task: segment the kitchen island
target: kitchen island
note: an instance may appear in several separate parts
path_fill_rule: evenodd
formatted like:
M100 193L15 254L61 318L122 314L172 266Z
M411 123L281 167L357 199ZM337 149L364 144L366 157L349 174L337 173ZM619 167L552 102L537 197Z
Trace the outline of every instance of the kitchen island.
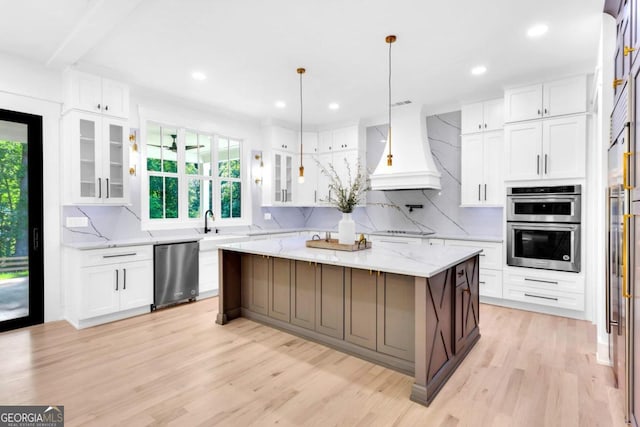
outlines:
M414 376L411 399L427 406L481 336L479 330L479 250L470 248L376 243L373 248L354 252L307 248L304 237L224 244L219 247L219 310L216 323L223 325L233 319L242 316L330 346L340 350Z

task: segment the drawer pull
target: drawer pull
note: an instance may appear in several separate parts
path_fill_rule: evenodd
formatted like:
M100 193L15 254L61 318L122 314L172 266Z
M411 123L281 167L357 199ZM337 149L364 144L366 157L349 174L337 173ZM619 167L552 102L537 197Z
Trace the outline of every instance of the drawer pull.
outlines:
M112 258L130 256L134 256L138 254L136 253L126 253L122 254L106 255L103 255L104 260L105 259Z
M538 298L543 299L549 300L558 301L558 298L553 297L549 297L536 295L525 293L524 295L528 297Z
M480 254L478 255L482 257L483 257L487 256L486 255L482 253Z
M118 291L119 289L118 285L119 279L119 273L117 269L115 271L116 274L115 279L116 277L115 290Z
M559 283L556 281L550 281L546 280L534 279L526 278L525 276L524 280L527 281L545 283L558 285Z
M458 277L462 277L464 274L464 270L461 270L457 272Z
M486 284L486 282L484 281L479 281L479 284Z

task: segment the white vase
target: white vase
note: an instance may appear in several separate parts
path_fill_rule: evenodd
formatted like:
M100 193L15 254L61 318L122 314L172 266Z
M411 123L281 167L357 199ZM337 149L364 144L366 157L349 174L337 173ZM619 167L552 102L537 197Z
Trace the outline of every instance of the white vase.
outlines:
M350 213L343 213L342 219L339 221L338 226L339 235L338 238L338 243L342 244L346 244L353 245L355 242L355 223L352 218Z

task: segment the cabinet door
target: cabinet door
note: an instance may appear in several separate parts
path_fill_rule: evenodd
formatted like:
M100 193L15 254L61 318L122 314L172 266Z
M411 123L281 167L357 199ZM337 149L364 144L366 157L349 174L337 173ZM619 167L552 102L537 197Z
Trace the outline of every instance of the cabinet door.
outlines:
M472 331L478 327L479 323L479 291L478 287L479 283L479 270L478 257L473 258L456 266L456 286L455 290L454 323L454 353L459 353L467 344L467 338Z
M346 269L345 274L345 341L376 351L377 346L377 274L374 272L358 269Z
M323 131L318 133L318 153L325 153L333 151L333 135L332 131L328 130L329 131Z
M272 265L272 277L269 286L269 296L268 315L273 318L287 322L290 320L290 299L291 277L291 260L282 258L273 258Z
M283 169L284 177L283 175L284 189L284 201L285 203L293 201L293 158L290 154L285 154L283 159L284 161Z
M268 315L268 295L270 272L270 267L271 259L267 257L258 255L251 255L251 279L249 284L251 288L249 295L250 299L249 304L249 309L254 312L265 315Z
M542 128L541 122L525 123L505 126L505 151L506 155L505 162L505 180L518 180L537 179L541 177Z
M502 271L498 270L481 269L479 273L479 295L482 296L497 298L502 298Z
M461 133L466 134L478 132L482 131L484 127L483 110L483 103L474 103L476 104L463 105L461 111Z
M297 149L296 142L298 139L296 131L276 126L274 126L269 129L269 137L271 141L271 147L276 150L282 151L295 152Z
M100 266L83 268L81 274L80 290L81 294L80 315L80 319L85 319L117 312L119 309L120 290L122 285L122 278L118 270L115 265L109 265L105 266Z
M357 167L359 163L358 150L347 150L345 151L340 151L333 153L333 164L338 176L345 187L349 184L354 181L358 170Z
M461 138L461 205L465 206L481 204L482 196L483 174L484 165L483 162L483 135L480 133L469 135L463 135Z
M585 178L585 170L586 132L586 116L576 116L578 117L556 118L543 121L543 160L541 168L543 172L543 176L550 179L567 178Z
M504 118L505 122L513 122L534 119L542 117L542 85L538 84L519 88L506 90L505 93Z
M73 129L73 145L77 144L78 149L72 151L69 155L73 158L77 158L72 166L72 184L76 190L72 191L74 203L81 202L94 203L99 202L103 195L101 172L102 153L101 150L101 120L98 116L90 114L74 114L70 116L71 123L70 125Z
M555 81L543 84L543 113L544 117L548 117L585 112L587 105L586 95L587 89L586 75L579 76Z
M284 200L284 196L283 189L284 191L283 172L283 154L279 152L275 152L273 158L273 192L272 196L274 202L282 203Z
M129 89L127 85L108 79L102 79L102 110L103 114L116 117L128 118L129 114Z
M71 108L75 108L86 111L99 113L97 112L102 112L104 104L102 102L102 79L98 76L93 75L80 72L72 71L71 98Z
M504 135L503 131L494 131L492 132L486 132L483 137L483 150L482 157L484 181L483 186L483 203L489 205L498 205L503 206L505 202L505 189L503 173L504 165Z
M344 267L325 264L321 264L316 267L317 273L320 276L316 282L316 295L315 299L316 305L316 312L315 327L316 331L339 339L344 339Z
M319 204L327 204L331 200L331 196L329 187L330 181L329 177L327 176L325 172L330 172L330 165L332 165L332 161L333 157L331 152L327 153L322 153L318 155L318 161L320 166L317 173L317 193L316 197Z
M483 126L483 130L488 131L499 130L503 129L504 125L504 110L505 106L503 98L487 101L483 103L483 115L484 121Z
M115 119L108 119L104 118L102 122L103 126L102 131L103 156L102 177L104 181L104 186L103 203L122 204L128 200L128 185L129 181L128 173L129 165L128 161L129 155L128 145L125 132L126 122Z
M414 277L389 273L385 273L378 277L377 286L378 309L377 316L377 351L383 353L410 361L415 360L415 317L414 313L415 301Z
M317 202L318 171L317 162L317 155L313 154L303 154L304 176L304 182L301 183L296 179L295 197L294 204L300 206L315 206Z
M218 289L218 250L210 250L202 251L199 252L199 292L201 296L205 292L216 290Z
M358 150L358 126L349 126L349 127L337 129L333 131L333 151L344 150Z
M120 273L122 277L120 292L120 309L123 310L140 307L147 306L153 303L153 261L138 261L140 262L125 263L121 264Z
M315 316L316 280L317 280L316 273L317 266L309 262L301 261L295 261L295 272L291 288L291 323L311 330L315 329Z

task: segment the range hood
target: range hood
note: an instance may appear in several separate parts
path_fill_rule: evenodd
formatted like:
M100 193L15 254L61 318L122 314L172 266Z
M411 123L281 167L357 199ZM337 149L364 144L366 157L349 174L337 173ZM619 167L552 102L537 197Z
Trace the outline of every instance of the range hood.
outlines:
M387 155L389 148L388 139L384 151L377 167L370 177L370 185L372 190L441 189L440 179L441 175L437 169L432 156L427 136L426 117L421 106L411 105L398 107L393 110L392 123L392 144L393 166L387 166Z

